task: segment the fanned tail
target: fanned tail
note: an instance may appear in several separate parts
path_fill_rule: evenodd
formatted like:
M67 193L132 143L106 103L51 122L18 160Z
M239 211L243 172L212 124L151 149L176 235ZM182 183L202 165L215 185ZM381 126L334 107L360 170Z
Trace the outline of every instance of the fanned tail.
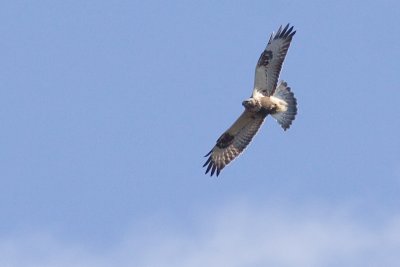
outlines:
M289 128L297 113L297 101L292 91L291 93L291 87L288 87L287 83L283 81L281 81L277 87L273 95L273 97L275 97L281 100L283 100L286 107L283 111L272 114L271 114L277 121L285 131Z

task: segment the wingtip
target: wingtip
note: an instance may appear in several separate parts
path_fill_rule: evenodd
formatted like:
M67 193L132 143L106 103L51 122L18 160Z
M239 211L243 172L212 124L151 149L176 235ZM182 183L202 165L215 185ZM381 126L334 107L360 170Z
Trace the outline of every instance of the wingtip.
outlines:
M294 27L295 26L290 26L290 22L283 27L283 25L280 26L278 30L274 35L272 39L287 38L291 38L296 32L297 31L293 31Z
M209 162L205 173L206 174L209 172L212 166L212 162ZM207 166L206 165L205 163L203 167Z
M287 31L289 27L289 24L287 24L282 31L282 35L284 35Z
M204 157L208 157L213 151L213 150L214 149L210 150L211 151L207 153Z
M215 164L216 163L212 161L212 157L210 156L204 164L203 167L205 167L207 166L205 173L206 174L210 173L210 176L211 178L214 174L218 177L222 169L223 168L221 168Z
M210 176L213 176L216 170L216 166L214 163L211 170L211 172Z
M209 164L211 160L211 155L204 164L203 167L204 167L208 164Z
M275 34L274 39L281 34L282 28L282 24L278 29L276 33Z

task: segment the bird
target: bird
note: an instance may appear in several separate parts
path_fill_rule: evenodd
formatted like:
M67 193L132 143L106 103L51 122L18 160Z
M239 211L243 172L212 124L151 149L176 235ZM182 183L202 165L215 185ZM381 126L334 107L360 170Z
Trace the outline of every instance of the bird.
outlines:
M296 32L288 23L283 29L282 24L276 32L272 32L266 47L261 54L255 68L255 73L254 86L251 97L242 102L244 110L237 120L219 137L211 151L204 156L208 158L203 166L206 167L205 175L210 172L210 176L214 175L219 176L221 170L241 154L250 143L260 128L267 116L271 115L285 131L290 127L297 114L297 101L291 89L286 82L282 80L278 82L279 77L283 62L290 46L292 39Z

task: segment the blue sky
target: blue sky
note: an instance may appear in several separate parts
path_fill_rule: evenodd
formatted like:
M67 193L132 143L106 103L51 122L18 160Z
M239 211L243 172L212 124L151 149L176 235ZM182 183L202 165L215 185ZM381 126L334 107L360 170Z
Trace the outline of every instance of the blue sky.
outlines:
M400 244L400 122L399 89L400 3L393 1L194 1L3 1L0 5L0 122L0 180L0 266L109 266L241 266L391 266L398 266ZM289 84L297 97L299 113L291 128L285 133L273 119L269 118L244 154L225 169L218 178L204 176L204 156L212 147L219 136L242 112L241 102L252 92L254 67L272 31L289 21L297 30L280 76Z

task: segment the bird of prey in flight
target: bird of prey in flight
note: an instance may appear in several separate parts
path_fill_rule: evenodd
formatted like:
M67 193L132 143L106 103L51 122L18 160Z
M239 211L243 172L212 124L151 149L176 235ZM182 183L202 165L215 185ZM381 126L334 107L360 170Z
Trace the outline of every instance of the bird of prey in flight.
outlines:
M244 111L231 127L224 132L217 140L216 144L206 156L208 158L203 167L207 167L205 173L210 172L211 177L214 173L218 176L223 168L240 155L252 140L263 123L267 115L272 115L285 131L289 128L297 113L297 103L296 99L285 81L278 82L278 80L282 65L293 37L296 32L287 24L284 28L280 27L276 33L272 33L265 49L262 53L256 65L254 88L251 97L243 101Z

